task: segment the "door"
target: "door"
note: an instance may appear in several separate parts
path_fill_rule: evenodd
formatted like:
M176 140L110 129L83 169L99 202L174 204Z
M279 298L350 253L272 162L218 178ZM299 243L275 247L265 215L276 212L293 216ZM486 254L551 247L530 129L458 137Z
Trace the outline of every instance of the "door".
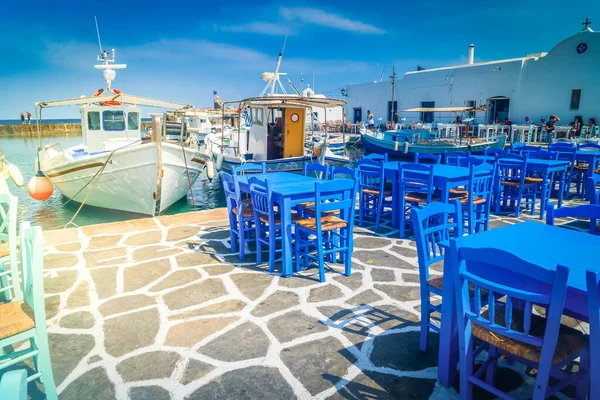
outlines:
M505 97L494 97L487 100L493 105L491 112L488 112L488 123L493 124L498 120L500 124L503 124L505 119L508 118L509 111L510 99Z
M362 122L362 108L360 107L355 107L354 110L354 123L357 124L361 122Z
M421 115L421 121L424 123L433 123L434 119L434 113L432 112L422 112ZM435 102L433 101L424 101L426 102L421 102L421 107L424 108L435 108Z
M397 101L395 101L394 100L393 105L391 101L388 101L388 112L387 121L393 121L393 115L395 114L393 113L398 111L397 105Z
M284 145L284 157L299 157L304 156L304 127L306 110L302 108L287 108L284 113L285 119L285 123L284 130L285 134Z

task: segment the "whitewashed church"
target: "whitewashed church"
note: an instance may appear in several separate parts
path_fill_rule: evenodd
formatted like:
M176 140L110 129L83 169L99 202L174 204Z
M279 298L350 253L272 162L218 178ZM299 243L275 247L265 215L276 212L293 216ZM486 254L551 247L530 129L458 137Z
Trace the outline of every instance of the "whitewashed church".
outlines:
M589 117L600 121L600 32L593 32L587 19L582 31L560 42L547 52L529 54L520 58L474 63L474 45L469 46L468 64L434 69L406 72L395 84L393 110L400 110L419 107L448 107L471 106L488 103L494 104L490 111L475 113L476 123L493 123L498 118L502 123L506 117L516 123L522 123L526 115L535 123L539 123L541 117L548 119L550 114L557 114L564 124L572 121L577 114L583 116L585 123ZM377 120L381 118L383 122L392 120L392 81L348 85L345 89L347 103L345 111L347 120L354 122L366 120L367 110L371 110ZM434 113L400 112L399 116L407 120L429 122L447 122L454 119L454 115L447 113Z

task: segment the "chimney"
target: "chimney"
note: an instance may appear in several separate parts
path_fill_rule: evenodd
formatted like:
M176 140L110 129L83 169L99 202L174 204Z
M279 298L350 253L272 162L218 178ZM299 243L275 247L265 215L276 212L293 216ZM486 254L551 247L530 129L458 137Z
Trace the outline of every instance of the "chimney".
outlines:
M468 64L470 65L474 64L474 50L475 46L474 44L470 44L469 46L468 57Z

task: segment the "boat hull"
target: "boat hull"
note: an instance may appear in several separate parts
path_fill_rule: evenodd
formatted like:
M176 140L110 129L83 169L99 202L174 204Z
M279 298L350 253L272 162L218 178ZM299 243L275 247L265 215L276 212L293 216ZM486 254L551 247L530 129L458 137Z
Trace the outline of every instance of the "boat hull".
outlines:
M162 176L160 185L158 184L157 149L156 143L152 142L129 147L116 151L109 159L110 151L54 165L51 158L42 163L42 171L49 177L56 188L68 198L76 202L96 207L154 216L164 211L178 200L185 196L198 177L205 164L197 157L197 151L174 144L165 143L161 144L162 164ZM106 166L100 175L100 170L106 162Z
M390 156L397 158L411 158L416 153L425 154L442 154L447 151L462 151L475 153L482 152L486 149L503 149L505 145L506 136L504 135L498 138L498 140L479 143L468 144L444 145L433 145L413 144L409 145L407 153L403 151L403 144L399 142L396 150L396 142L386 141L364 133L361 138L362 147L369 152L380 153L386 153Z

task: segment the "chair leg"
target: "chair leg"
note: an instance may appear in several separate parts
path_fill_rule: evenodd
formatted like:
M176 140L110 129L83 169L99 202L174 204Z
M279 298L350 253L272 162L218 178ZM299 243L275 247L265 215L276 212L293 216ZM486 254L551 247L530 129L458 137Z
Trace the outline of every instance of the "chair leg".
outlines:
M429 290L425 289L421 289L421 311L420 334L420 349L422 352L426 352L428 343L429 333L430 311L429 310Z
M261 228L260 224L257 224L255 228L256 240L255 238L256 244L256 263L258 264L262 264L262 243L260 239L261 239Z
M0 300L3 301L7 302L11 300L12 296L11 295L10 290L6 290L0 293ZM0 288L7 288L9 284L7 275L4 275L0 276ZM5 265L4 263L0 263L0 273L2 273L6 272Z
M41 377L43 381L45 393L47 400L58 400L55 383L53 375L48 342L46 329L38 329L38 335L35 339L39 353L38 354L38 371L41 372Z
M491 360L491 361L488 366L486 372L486 383L492 386L493 386L495 377L497 370L497 349L493 346L490 345L489 348L488 352L488 356Z
M366 196L363 194L360 195L359 215L359 226L362 227L363 227L364 216L365 208L366 204L365 199Z
M301 234L297 229L295 233L294 253L295 261L294 259L295 271L293 272L298 272L300 269L300 236Z
M470 383L468 378L473 375L474 363L474 359L473 355L474 349L474 337L467 338L466 348L460 350L460 396L461 400L473 400L473 387L472 383Z
M276 246L275 235L275 229L270 224L268 228L269 234L269 272L273 273L274 272L275 264Z
M317 242L318 260L319 274L320 282L325 282L324 265L323 242L323 237L322 232L317 232Z
M353 250L353 244L352 231L351 233L348 229L346 233L347 237L342 241L347 249L343 255L345 264L345 273L346 277L351 275L351 271L352 259L351 261Z
M242 218L240 220L238 229L239 235L238 239L239 243L239 259L243 261L245 256L245 235L246 237L245 223Z
M379 229L381 214L383 210L383 202L384 196L385 195L381 194L377 197L377 209L375 225L375 230L378 231Z

